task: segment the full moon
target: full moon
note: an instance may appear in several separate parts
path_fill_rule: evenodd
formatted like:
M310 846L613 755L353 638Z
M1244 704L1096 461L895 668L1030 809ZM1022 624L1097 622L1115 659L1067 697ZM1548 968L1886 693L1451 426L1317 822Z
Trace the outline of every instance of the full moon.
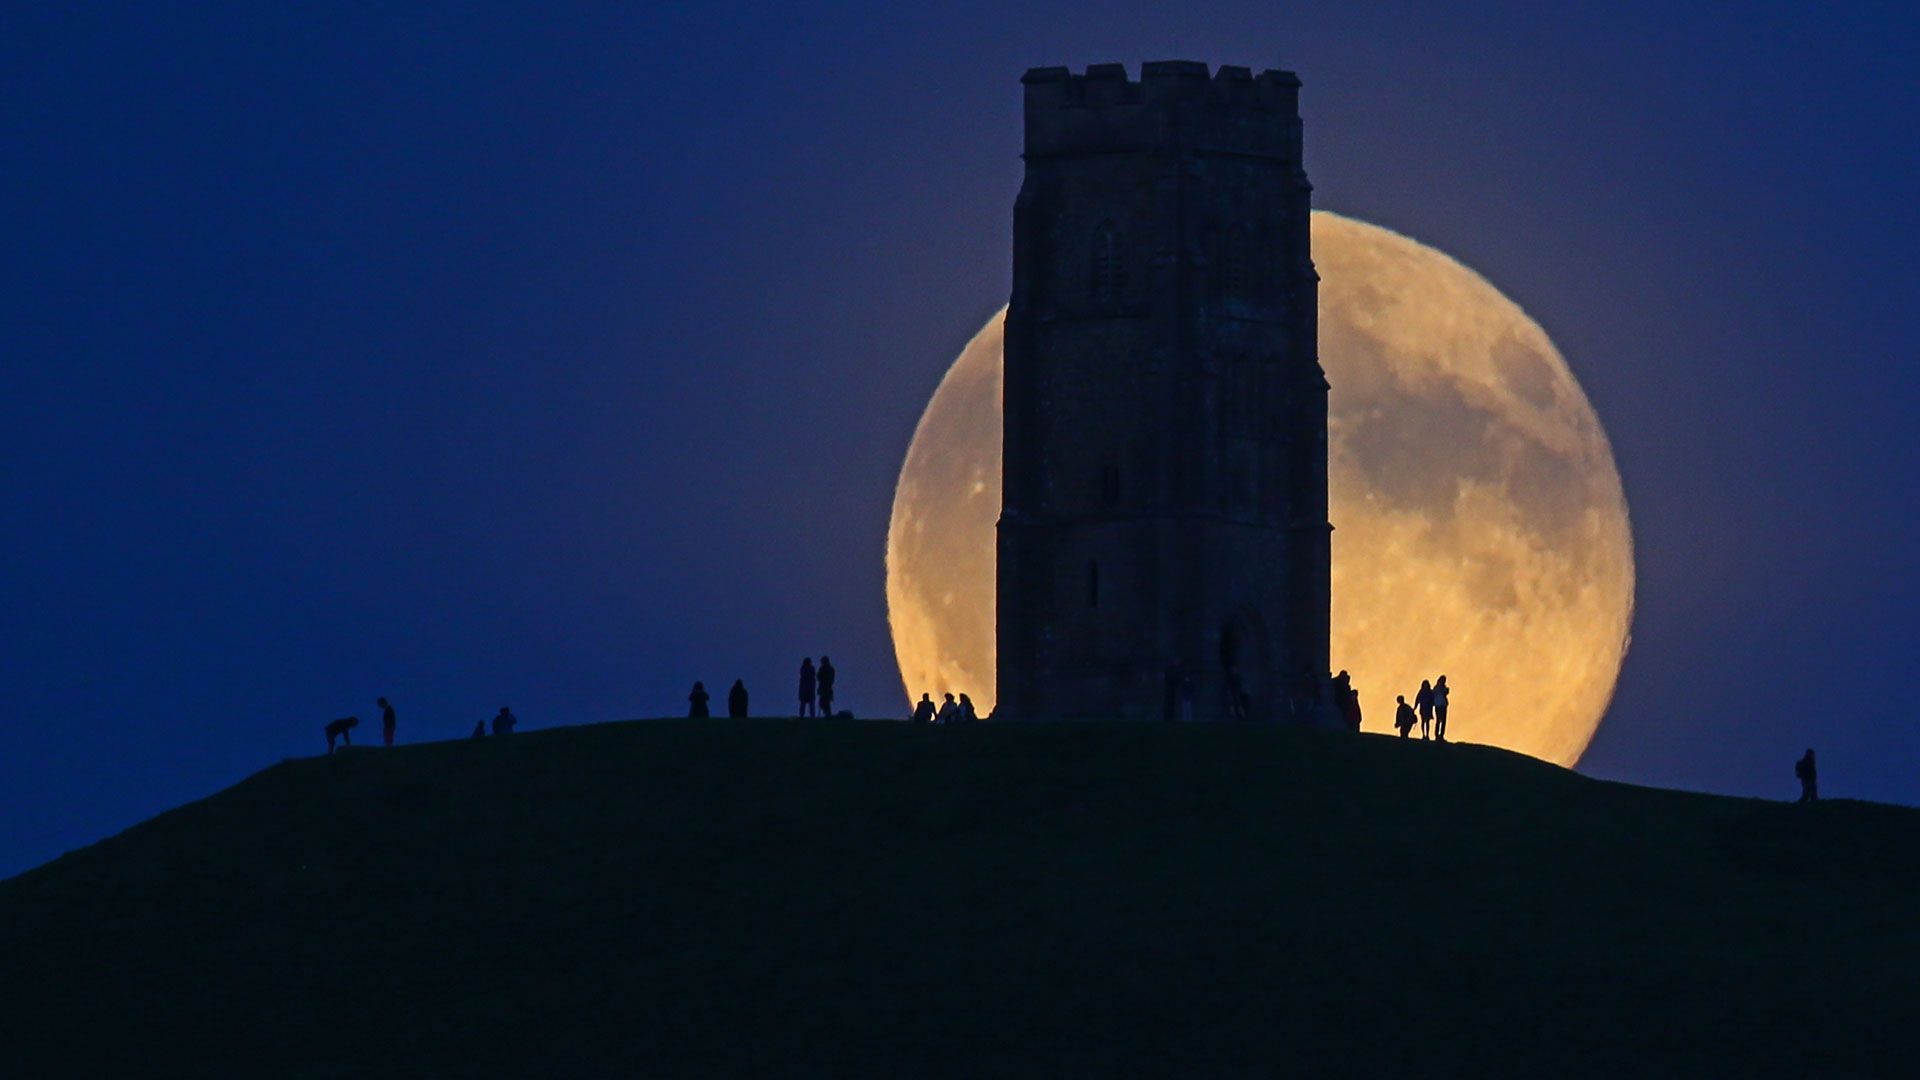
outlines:
M1319 273L1319 353L1330 384L1329 470L1332 558L1332 659L1361 692L1366 731L1390 731L1396 694L1412 699L1421 681L1445 674L1452 689L1449 735L1457 740L1497 745L1571 767L1587 747L1611 700L1629 639L1634 583L1632 543L1624 494L1606 435L1568 365L1541 328L1486 280L1442 253L1388 230L1323 211L1312 215L1313 254ZM897 485L887 546L887 597L894 644L907 695L968 692L983 714L993 707L995 682L995 529L1001 494L1002 310L968 343L942 381L919 422Z

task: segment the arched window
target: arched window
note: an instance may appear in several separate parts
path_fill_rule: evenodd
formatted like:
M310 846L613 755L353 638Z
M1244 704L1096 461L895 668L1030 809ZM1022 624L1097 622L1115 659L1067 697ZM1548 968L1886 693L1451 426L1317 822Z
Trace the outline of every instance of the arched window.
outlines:
M1245 299L1250 289L1250 265L1252 254L1252 227L1245 222L1224 231L1221 236L1218 257L1218 286L1221 294L1226 298Z
M1117 301L1124 295L1127 284L1127 272L1124 247L1117 228L1111 220L1102 222L1095 230L1092 241L1090 265L1091 273L1090 292L1095 301L1110 303Z

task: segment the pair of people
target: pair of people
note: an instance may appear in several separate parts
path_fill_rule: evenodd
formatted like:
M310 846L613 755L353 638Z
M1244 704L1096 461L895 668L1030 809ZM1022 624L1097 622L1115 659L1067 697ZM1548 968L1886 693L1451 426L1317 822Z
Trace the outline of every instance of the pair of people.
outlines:
M728 715L730 719L744 719L748 717L749 709L749 695L742 679L736 679L728 694ZM689 718L702 719L709 718L709 693L705 690L703 682L696 680L688 697L690 705L688 714Z
M832 706L836 674L829 657L823 654L816 669L811 658L803 658L800 668L798 693L800 710L799 716L833 716Z
M946 693L942 704L936 708L929 694L924 693L911 717L911 722L943 724L970 723L978 720L977 711L969 696L963 693L959 695L957 702L953 693Z
M1450 691L1444 674L1432 682L1423 680L1412 707L1407 706L1404 696L1399 697L1396 724L1403 738L1409 737L1416 715L1425 741L1430 735L1437 741L1446 742L1446 729Z
M503 706L492 719L492 732L496 737L510 734L517 723L517 719L508 707ZM480 739L487 736L487 721L478 721L470 735L470 739Z
M359 725L358 716L350 716L328 722L323 729L327 741L328 753L335 752L336 739L351 747L351 730ZM384 745L390 747L394 744L397 727L396 710L383 695L376 700L382 711L382 729Z

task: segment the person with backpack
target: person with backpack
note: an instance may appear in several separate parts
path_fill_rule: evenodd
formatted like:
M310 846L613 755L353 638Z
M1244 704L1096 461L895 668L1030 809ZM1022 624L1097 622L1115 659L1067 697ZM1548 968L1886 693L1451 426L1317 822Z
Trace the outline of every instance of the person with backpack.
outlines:
M1416 716L1415 709L1407 703L1404 694L1396 697L1397 705L1395 725L1403 739L1410 737L1410 733L1416 722Z

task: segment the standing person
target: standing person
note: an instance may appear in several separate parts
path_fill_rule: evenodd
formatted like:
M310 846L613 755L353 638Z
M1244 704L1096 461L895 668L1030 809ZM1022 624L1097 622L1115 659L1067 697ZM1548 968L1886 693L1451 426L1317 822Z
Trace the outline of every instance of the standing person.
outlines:
M486 737L486 721L482 720L476 722L475 726L470 735L470 739L482 739Z
M502 706L493 720L493 735L498 736L510 734L517 722L517 718L513 715L508 707Z
M953 722L957 711L954 695L948 692L944 697L944 702L939 709L935 720L935 724L946 725Z
M1163 708L1163 720L1170 722L1183 722L1192 720L1193 680L1185 660L1177 660L1166 669L1165 678Z
M688 697L690 703L689 718L709 718L708 702L710 697L702 682L696 680Z
M816 687L816 673L811 657L803 658L799 673L799 690L800 716L818 715L815 711Z
M832 706L834 695L835 670L831 664L829 657L823 654L817 669L817 683L820 715L824 717L834 716Z
M396 714L393 707L385 697L378 697L377 704L382 708L382 724L384 745L390 748L393 744L397 725Z
M1351 677L1347 671L1341 670L1333 680L1336 692L1336 703L1349 730L1356 732L1360 730L1362 721L1361 708L1358 691L1352 686Z
M1800 803L1818 802L1817 773L1814 749L1808 748L1803 756L1795 765L1794 772L1801 785Z
M936 708L931 699L930 694L924 692L922 698L916 707L911 718L911 722L919 724L930 723L935 719Z
M1446 675L1439 675L1433 688L1434 728L1436 741L1446 742L1446 731L1450 690L1447 685Z
M978 719L976 709L967 694L963 693L959 695L959 703L956 718L957 722L964 724L975 723Z
M1415 699L1423 741L1430 738L1430 729L1434 708L1434 693L1430 680L1423 680Z
M1250 699L1245 690L1238 672L1232 668L1227 668L1224 678L1224 698L1229 719L1237 722L1249 719L1250 709Z
M748 715L748 708L749 696L742 679L736 679L729 693L728 704L728 714L730 719L745 719Z
M1316 675L1311 667L1304 667L1289 696L1289 708L1295 723L1313 723L1319 713L1324 696L1322 679Z
M1405 697L1401 695L1396 697L1397 705L1395 725L1403 739L1408 738L1416 721L1415 709L1407 703Z

